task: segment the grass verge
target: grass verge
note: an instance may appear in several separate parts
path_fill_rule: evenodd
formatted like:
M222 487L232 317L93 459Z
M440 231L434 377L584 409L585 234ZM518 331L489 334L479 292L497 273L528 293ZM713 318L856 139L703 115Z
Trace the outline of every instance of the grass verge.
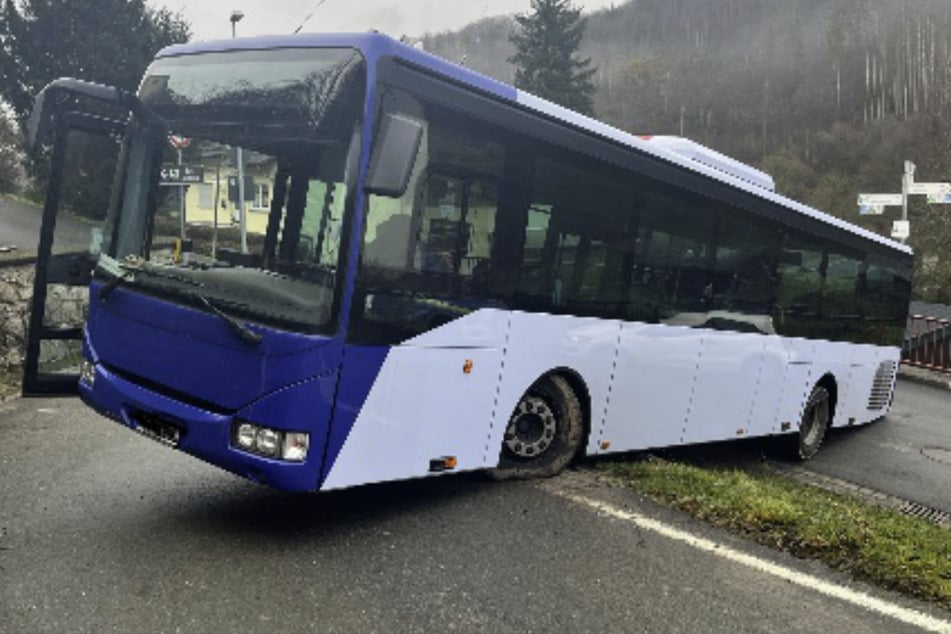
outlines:
M918 519L792 481L769 471L764 465L748 468L703 467L651 458L643 461L605 464L605 468L632 488L714 524L742 533L763 544L781 549L800 557L820 560L835 568L867 581L951 608L951 531Z

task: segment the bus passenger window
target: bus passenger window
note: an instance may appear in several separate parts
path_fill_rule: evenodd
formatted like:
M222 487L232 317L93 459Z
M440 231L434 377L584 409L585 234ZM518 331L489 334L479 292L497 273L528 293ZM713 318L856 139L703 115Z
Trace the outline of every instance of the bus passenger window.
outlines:
M550 155L541 155L536 159L530 206L526 219L518 286L518 304L526 309L615 318L624 313L627 300L624 279L630 273L621 271L627 249L632 248L633 240L628 240L632 216L629 204L633 191L629 183L615 174L611 166L563 158L557 150L550 148Z
M456 121L443 113L430 113L431 117L425 127L419 155L405 195L400 200L374 195L370 197L351 336L351 340L367 343L397 343L442 325L484 306L499 306L489 287L492 251L499 203L498 183L504 160L504 145L473 132L473 123Z
M464 182L456 179L434 175L428 179L425 192L425 201L421 216L416 247L417 268L423 273L440 274L457 273L459 253L464 230L462 221Z
M778 282L776 291L777 333L790 336L800 336L806 333L814 332L821 327L822 321L818 314L824 280L824 259L822 246L804 235L790 232L786 236L779 255L778 272Z

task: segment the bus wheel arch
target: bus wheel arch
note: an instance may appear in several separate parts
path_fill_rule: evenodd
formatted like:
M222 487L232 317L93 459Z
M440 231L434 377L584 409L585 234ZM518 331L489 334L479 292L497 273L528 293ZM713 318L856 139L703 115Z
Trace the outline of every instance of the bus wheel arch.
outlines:
M555 476L577 456L588 433L588 412L590 408L587 388L580 376L567 369L555 369L544 374L529 386L520 398L513 411L506 420L498 466L489 473L496 479L522 479Z
M837 383L832 373L827 373L816 383L805 402L795 445L796 454L799 459L804 461L813 458L818 452L833 423L837 396Z

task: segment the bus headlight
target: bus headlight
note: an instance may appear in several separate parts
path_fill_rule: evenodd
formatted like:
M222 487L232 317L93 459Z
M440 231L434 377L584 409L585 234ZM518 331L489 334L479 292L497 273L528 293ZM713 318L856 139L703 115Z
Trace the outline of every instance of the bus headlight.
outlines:
M237 446L242 449L249 450L253 449L257 433L256 427L248 423L243 423L238 426L235 438Z
M304 432L286 432L272 429L244 421L237 421L234 426L232 436L232 445L241 450L270 458L275 458L291 462L302 462L306 460L309 447L309 434Z
M271 456L276 455L279 447L280 439L280 435L273 430L265 428L259 428L255 442L255 448L260 454Z

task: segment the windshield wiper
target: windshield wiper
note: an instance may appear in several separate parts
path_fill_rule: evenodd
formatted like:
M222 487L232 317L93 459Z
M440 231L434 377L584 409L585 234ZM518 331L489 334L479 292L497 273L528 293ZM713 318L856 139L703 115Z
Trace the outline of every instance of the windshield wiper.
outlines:
M251 329L246 325L217 307L213 302L203 295L198 293L191 294L200 301L213 313L218 316L226 322L238 336L242 341L250 345L259 345L263 339L262 335Z
M152 277L167 279L183 283L197 284L194 280L181 276L162 272L153 268L147 268L144 260L138 256L128 256L120 262L108 256L100 256L97 269L113 276L99 291L100 300L106 300L117 287L125 282L134 280L137 273Z
M120 284L132 278L132 271L122 271L124 272L116 273L110 272L113 276L111 280L101 287L98 294L100 300L105 301Z
M100 288L99 294L100 300L106 300L113 291L121 284L127 281L133 281L137 272L146 276L172 280L181 283L199 286L204 285L185 276L168 273L146 266L146 262L137 256L127 256L123 261L117 261L107 256L101 256L99 263L99 269L113 276L111 280ZM188 295L198 300L214 314L224 320L238 336L242 341L250 345L259 345L263 339L262 335L256 332L240 321L223 311L204 295L194 291L187 291Z

